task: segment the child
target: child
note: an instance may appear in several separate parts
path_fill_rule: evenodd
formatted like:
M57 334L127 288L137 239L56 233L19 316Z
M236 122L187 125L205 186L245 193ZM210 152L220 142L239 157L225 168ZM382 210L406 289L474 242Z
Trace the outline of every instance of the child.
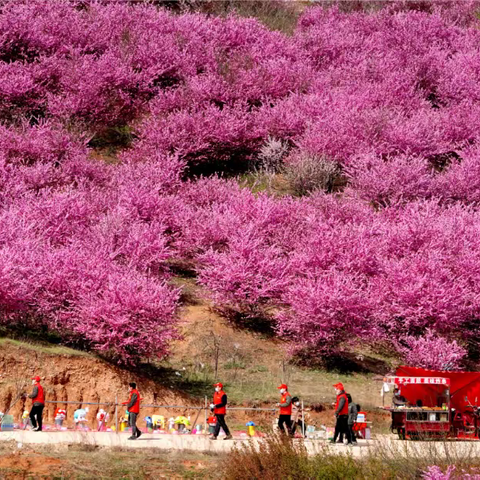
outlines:
M29 416L29 411L27 410L25 410L22 416L23 430L25 430L29 427L31 427L31 422Z
M352 443L356 444L357 442L356 437L354 433L353 427L357 419L358 413L358 408L357 404L353 403L351 395L347 393L348 407L348 428L350 436ZM340 436L340 442L343 443L343 432Z
M212 415L208 417L207 422L209 426L209 433L213 435L216 426L217 420L215 415Z
M304 416L307 417L302 412L301 403L298 397L293 397L292 402L292 418L290 432L292 438L295 434L297 426L299 426L301 431L304 436L306 436L306 427L304 421Z
M358 411L357 404L353 403L352 398L350 394L347 394L347 398L349 403L348 412L348 428L349 430L352 443L357 443L355 433L354 435L353 427L357 419L358 413Z

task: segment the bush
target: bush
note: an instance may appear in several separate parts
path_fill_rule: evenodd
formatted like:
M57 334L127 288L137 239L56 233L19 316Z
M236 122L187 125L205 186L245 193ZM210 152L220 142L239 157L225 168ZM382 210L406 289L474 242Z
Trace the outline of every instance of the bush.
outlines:
M327 480L378 480L408 480L420 478L427 480L439 479L446 480L457 478L477 478L478 467L479 463L474 448L459 449L446 443L423 443L423 447L409 446L408 451L402 446L389 442L369 448L361 458L353 458L348 452L335 453L324 444L314 455L308 455L306 448L302 441L292 440L283 436L270 434L259 442L236 447L227 455L222 466L222 478L233 480L259 479L272 480L280 478L306 480L314 479Z
M268 173L278 173L281 169L283 165L283 161L289 149L288 144L280 139L269 137L265 143L262 146L258 155L259 167L264 171Z
M222 474L223 478L230 480L242 480L253 479L274 480L280 478L300 480L320 479L325 480L335 480L354 479L361 473L361 469L356 461L350 455L332 455L326 451L315 457L310 457L302 443L296 443L289 439L278 435L270 435L257 446L252 443L247 446L237 447L227 457Z
M318 190L328 192L332 192L336 183L340 176L340 170L338 165L324 157L319 157L314 155L302 154L286 165L284 172L287 181L293 194L299 196L306 195Z

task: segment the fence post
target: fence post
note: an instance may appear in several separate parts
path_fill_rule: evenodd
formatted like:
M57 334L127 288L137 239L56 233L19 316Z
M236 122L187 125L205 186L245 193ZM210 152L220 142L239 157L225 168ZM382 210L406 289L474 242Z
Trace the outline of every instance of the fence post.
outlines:
M302 398L302 408L301 406L302 412L302 437L304 440L305 436L305 424L304 407L304 402Z
M117 435L118 433L118 395L116 395L115 398L115 429Z
M207 419L208 411L207 402L208 404L207 396L205 396L205 407L204 411L205 415L204 424L205 433L208 433L207 426Z

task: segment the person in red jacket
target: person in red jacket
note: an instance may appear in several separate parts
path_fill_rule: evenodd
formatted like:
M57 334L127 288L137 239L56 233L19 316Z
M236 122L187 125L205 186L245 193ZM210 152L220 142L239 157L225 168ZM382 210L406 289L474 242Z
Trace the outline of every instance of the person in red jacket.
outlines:
M135 440L139 438L142 433L136 425L136 423L140 408L140 395L137 389L137 386L135 382L129 383L129 392L130 392L128 401L121 404L127 405L127 409L129 414L129 424L131 428L132 435L127 439L131 440Z
M32 431L42 431L42 420L43 412L45 404L45 396L43 387L40 383L41 380L39 376L37 376L32 378L33 392L27 397L32 399L32 408L29 415L32 425Z
M348 426L348 407L349 405L347 395L345 392L344 387L342 383L338 383L334 385L334 386L337 397L336 399L335 410L336 423L334 437L331 443L336 443L338 436L343 433L346 437L348 446L352 444L350 433Z
M225 420L227 400L227 396L223 389L223 383L217 383L214 385L215 389L213 397L213 402L210 406L216 418L215 429L213 435L209 438L212 440L216 440L222 427L226 435L225 440L233 439Z
M280 407L279 414L278 426L281 432L284 433L289 434L291 426L292 402L292 398L288 391L288 386L285 384L283 384L277 387L280 391L281 398L279 403L277 403L277 406Z

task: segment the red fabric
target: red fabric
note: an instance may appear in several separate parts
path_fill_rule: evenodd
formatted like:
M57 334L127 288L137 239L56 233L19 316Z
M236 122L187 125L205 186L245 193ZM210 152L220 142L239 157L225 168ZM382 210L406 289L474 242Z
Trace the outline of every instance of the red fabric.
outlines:
M339 414L337 415L348 415L348 399L345 392L343 392L338 395L337 396L335 408L335 411L336 413L339 406L339 402L342 397L345 399L345 402L343 407L341 411L337 413Z
M137 395L137 399L135 403L132 407L128 408L129 413L134 413L138 414L139 413L140 405L140 395L138 391L139 390L133 389L130 393L128 401L124 403L128 405L130 402L134 393L135 394Z
M214 392L213 401L214 405L217 405L221 403L223 395L225 395L225 393L222 389L220 392ZM218 414L225 415L226 413L226 406L222 407L214 407L214 414Z
M356 431L361 431L367 428L367 423L359 423L355 422L353 426L353 430Z
M38 403L43 404L45 403L45 399L43 387L39 384L37 384L36 387L38 388L38 392L36 397L32 399L32 403L34 404L38 402Z
M216 424L217 422L217 418L214 416L210 416L209 418L208 416L207 423L210 424Z
M359 431L364 430L367 426L367 424L365 420L365 422L358 422L356 421L353 426L353 430L355 431ZM363 414L365 419L366 420L367 416L366 412L364 411L360 411L359 410L358 415Z
M438 377L450 379L450 385L451 407L459 411L464 411L468 404L465 400L465 395L473 405L480 400L480 372L475 372L435 371L412 367L402 366L396 370L396 376L423 377ZM421 400L424 406L436 406L438 396L446 393L446 388L442 386L432 385L418 385L405 385L401 387L401 395L405 397L410 403L415 404L417 400Z
M278 387L276 388L279 389L283 389L288 390L288 388L286 384L282 384Z
M286 407L280 407L280 415L291 415L292 411L292 403L291 403ZM285 392L281 397L280 404L281 402L281 404L286 402L288 396L290 396L291 395L287 392Z
M66 417L66 410L59 408L57 408L54 413L54 417L55 419L58 415L62 414L60 415L65 415Z

